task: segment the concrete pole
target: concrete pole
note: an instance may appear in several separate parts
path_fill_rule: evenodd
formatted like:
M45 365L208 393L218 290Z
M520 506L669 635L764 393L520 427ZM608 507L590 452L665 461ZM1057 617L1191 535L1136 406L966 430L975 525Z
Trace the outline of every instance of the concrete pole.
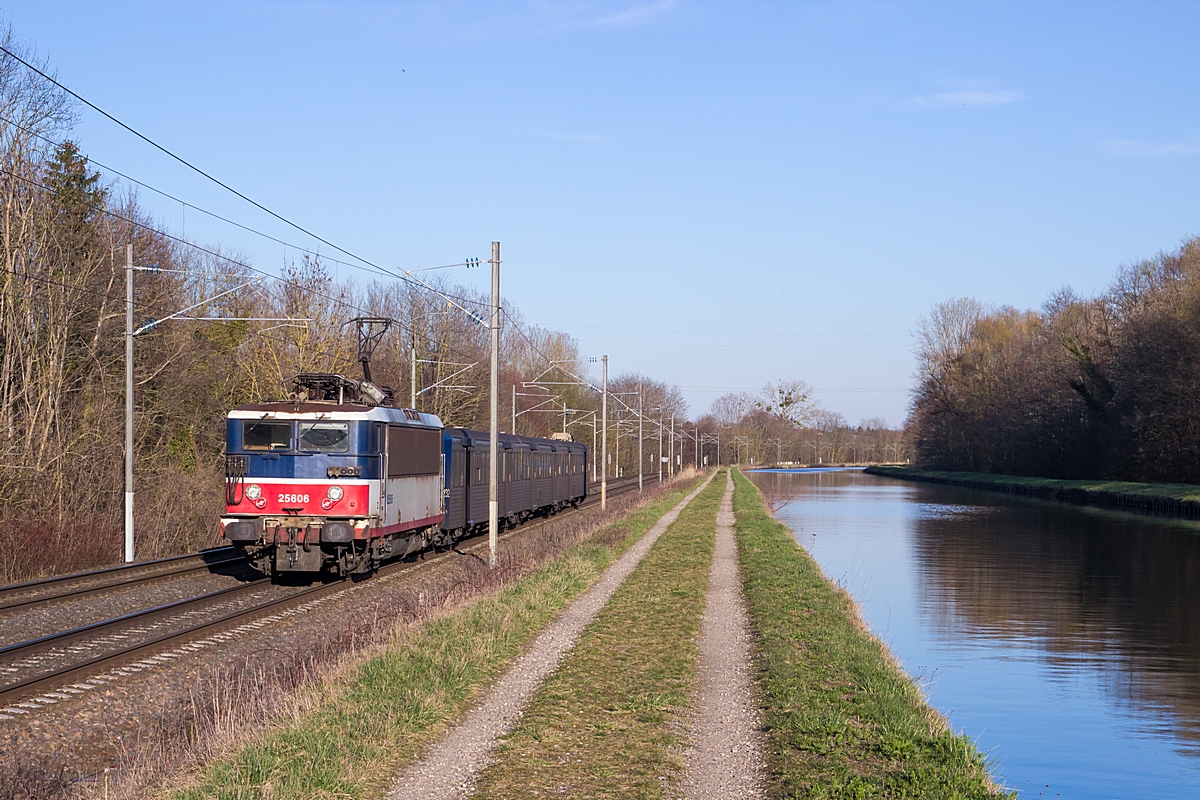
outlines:
M591 451L592 459L592 475L593 483L595 483L597 479L597 473L596 464L597 460L596 456L597 452L597 428L595 412L593 410L593 446Z
M663 479L662 460L662 448L663 426L663 416L660 411L660 419L658 429L658 471L658 481L661 485Z
M134 558L134 490L133 469L134 447L134 414L133 395L134 387L133 368L134 346L133 335L134 323L133 245L129 243L126 250L126 315L125 348L125 490L124 558L125 562L132 562Z
M601 508L606 510L607 500L607 387L608 365L608 356L604 354L603 359L602 417L602 457L601 482Z
M512 424L511 433L516 436L516 422L517 414L516 387L514 382L512 389Z
M643 412L644 404L642 391L643 389L642 383L639 383L639 409L638 413L639 417L638 423L639 441L638 455L639 465L638 471L639 483L639 494L643 489L644 455L643 457Z
M670 419L669 451L668 472L668 477L673 476L675 465L675 459L674 446L675 442L674 427L674 421L673 416Z
M417 383L417 353L415 343L415 330L414 332L414 344L411 350L410 407L416 411Z
M489 566L494 569L497 565L498 535L498 403L499 357L500 261L500 242L492 242L492 300L490 328L491 332L490 428L489 459Z

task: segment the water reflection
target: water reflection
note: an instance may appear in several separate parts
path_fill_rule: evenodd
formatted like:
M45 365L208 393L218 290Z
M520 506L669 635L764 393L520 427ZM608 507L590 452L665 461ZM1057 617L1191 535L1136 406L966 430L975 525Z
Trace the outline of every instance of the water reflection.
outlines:
M914 543L924 585L922 611L948 635L986 636L1023 643L1036 638L1055 674L1082 669L1100 670L1113 700L1171 714L1175 733L1184 739L1182 747L1200 756L1200 617L1194 613L1200 605L1200 526L1058 505L1042 501L987 498L1004 506L1004 513L958 515L942 518L920 518L915 527ZM936 492L924 486L916 494L934 494L949 503L980 503L979 492L960 490Z
M753 478L767 494L791 501L778 512L831 577L843 583L862 604L868 622L895 650L911 673L929 679L930 700L992 754L999 775L1023 794L1072 797L1190 796L1200 780L1200 611L1200 524L1073 506L960 488L906 483L846 472L815 475L759 474Z

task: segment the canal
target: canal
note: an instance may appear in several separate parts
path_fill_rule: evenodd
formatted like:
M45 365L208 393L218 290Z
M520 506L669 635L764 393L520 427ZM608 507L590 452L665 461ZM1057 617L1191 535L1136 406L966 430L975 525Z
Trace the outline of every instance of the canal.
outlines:
M1175 798L1200 796L1200 523L1110 511L969 489L899 481L851 471L750 472L752 479L779 508L776 513L831 578L859 602L866 620L955 729L971 736L988 757L994 777L1024 798Z

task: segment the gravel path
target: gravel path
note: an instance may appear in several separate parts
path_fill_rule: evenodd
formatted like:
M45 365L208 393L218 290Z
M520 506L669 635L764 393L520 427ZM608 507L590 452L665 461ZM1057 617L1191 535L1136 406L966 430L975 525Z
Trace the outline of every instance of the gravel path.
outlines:
M258 724L258 711L232 708L261 690L264 679L272 698L282 698L310 676L364 646L374 646L397 619L420 625L419 602L426 592L443 610L470 601L456 588L478 579L472 567L487 550L485 536L462 542L456 553L424 553L401 568L361 582L345 582L345 589L179 646L169 647L144 660L95 674L34 701L0 706L0 787L12 764L27 764L53 775L61 769L69 776L93 776L107 766L166 771L171 765L159 760L160 751L169 759L200 753L180 743L198 730L210 732L211 714L217 713L224 725L232 719L242 733ZM547 519L533 521L501 534L502 553L515 556L514 568L524 570L613 520L620 519L642 502L636 492L611 498L608 512L600 512L598 504ZM269 702L263 718L273 713Z
M712 475L666 514L637 542L603 573L597 583L582 594L536 639L529 652L520 658L500 679L495 687L458 727L453 729L418 762L401 775L389 793L388 800L445 800L469 796L478 773L492 762L491 754L497 740L515 727L543 679L555 670L565 654L573 647L582 631L595 617L647 553L661 534L674 522L681 512L712 480Z
M695 705L690 731L691 742L684 754L685 772L681 794L690 800L758 798L764 796L765 763L750 674L751 644L749 622L740 583L732 504L734 484L731 473L717 518L716 538L705 610L701 622Z

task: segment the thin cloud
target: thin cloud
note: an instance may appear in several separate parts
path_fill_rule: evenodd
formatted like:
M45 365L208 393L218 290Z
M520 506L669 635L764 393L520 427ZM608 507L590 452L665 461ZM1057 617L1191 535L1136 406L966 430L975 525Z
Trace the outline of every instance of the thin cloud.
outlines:
M1189 143L1183 142L1167 143L1148 141L1110 139L1098 141L1096 145L1110 154L1119 157L1148 157L1181 156L1200 154L1200 143Z
M918 99L919 104L934 106L993 106L1009 104L1023 99L1023 93L1013 90L986 91L982 90L960 90L940 93Z
M667 12L675 5L674 0L662 0L656 3L634 6L618 12L598 16L585 23L591 27L622 28L630 28L649 23Z
M659 0L659 2L647 3L615 9L598 8L600 4L588 2L578 3L538 3L536 6L555 19L553 27L557 29L584 28L627 29L651 23L672 9L676 4L675 0Z

